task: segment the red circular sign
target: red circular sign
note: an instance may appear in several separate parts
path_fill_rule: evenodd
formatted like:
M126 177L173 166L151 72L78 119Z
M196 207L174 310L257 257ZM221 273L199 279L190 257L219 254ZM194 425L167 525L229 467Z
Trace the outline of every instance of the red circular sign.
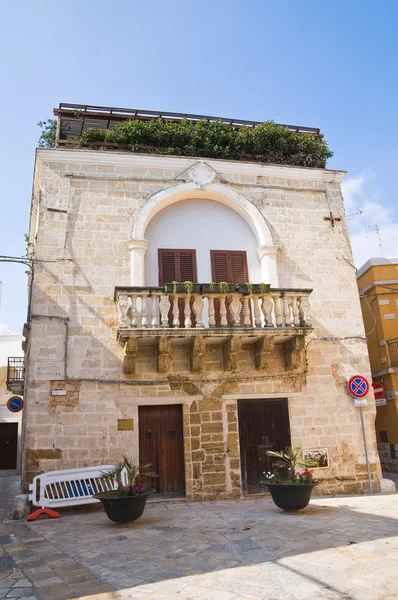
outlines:
M348 385L348 390L351 395L356 398L363 398L368 394L369 390L369 384L367 380L363 376L359 375L355 375L349 380Z
M377 382L373 382L372 384L374 391L375 399L381 399L383 398L385 393L382 384L381 384Z

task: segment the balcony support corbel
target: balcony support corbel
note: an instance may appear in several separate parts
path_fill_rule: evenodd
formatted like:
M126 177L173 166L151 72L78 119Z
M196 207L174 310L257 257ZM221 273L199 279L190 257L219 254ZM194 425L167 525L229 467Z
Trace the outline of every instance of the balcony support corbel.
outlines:
M158 356L157 369L158 373L166 374L169 373L171 365L171 345L170 338L166 337L158 337Z
M224 371L236 371L238 367L239 353L241 349L241 338L237 336L231 336L223 345L223 355Z
M131 375L135 375L135 368L137 352L138 347L137 338L129 337L127 340L125 348L125 354L123 364L123 370L124 374Z
M204 370L204 360L206 345L204 337L194 337L192 345L192 361L191 368L192 372L198 373L202 373Z
M274 351L274 342L275 340L273 336L264 336L257 341L254 345L254 352L255 366L256 370L269 371L271 366L272 355Z
M305 364L305 337L300 335L288 340L284 345L285 357L285 369L289 371L304 368Z

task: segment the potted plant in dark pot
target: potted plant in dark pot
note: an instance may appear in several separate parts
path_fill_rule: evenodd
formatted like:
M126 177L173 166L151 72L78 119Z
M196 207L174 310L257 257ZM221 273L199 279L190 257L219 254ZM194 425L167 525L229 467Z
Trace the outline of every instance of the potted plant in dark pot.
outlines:
M283 479L279 473L271 472L266 472L263 474L265 479L260 485L267 486L274 502L277 506L285 511L296 511L305 508L309 503L314 487L319 484L313 478L313 472L308 468L317 466L316 461L303 460L301 456L301 450L288 447L281 451L266 451L267 456L275 459L274 466L287 470L287 478ZM305 467L300 471L297 470L298 466Z
M135 465L126 457L113 468L102 473L105 478L113 482L117 482L116 490L103 492L93 495L96 499L100 500L109 519L113 521L122 523L134 521L140 517L144 510L148 496L156 491L154 489L146 487L146 481L148 477L158 477L156 473L147 471L151 464L144 465L140 467Z

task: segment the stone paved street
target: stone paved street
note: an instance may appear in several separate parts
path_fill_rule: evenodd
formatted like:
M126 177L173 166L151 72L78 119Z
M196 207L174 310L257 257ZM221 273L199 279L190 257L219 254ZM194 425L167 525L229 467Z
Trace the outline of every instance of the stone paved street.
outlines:
M314 499L306 511L296 514L281 513L268 498L234 501L195 503L151 503L140 520L129 525L114 525L101 511L64 513L56 520L41 519L33 523L6 521L0 528L0 541L4 550L0 557L0 598L24 598L28 600L71 600L76 597L91 600L141 599L178 600L212 599L217 600L313 600L317 599L372 600L395 600L398 596L398 527L398 496L392 495L358 496Z

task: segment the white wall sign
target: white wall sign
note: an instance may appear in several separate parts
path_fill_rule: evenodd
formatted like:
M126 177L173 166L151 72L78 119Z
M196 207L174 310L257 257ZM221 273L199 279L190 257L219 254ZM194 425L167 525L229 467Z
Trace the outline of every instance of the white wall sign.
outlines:
M52 396L66 396L66 390L52 390L51 393Z
M387 400L392 401L390 400L394 400L394 391L390 390L386 392L387 396Z
M63 362L40 362L36 363L34 371L34 379L43 381L48 380L60 380L64 379L64 366Z
M376 399L375 401L375 405L378 406L382 406L387 404L387 402L386 398L382 398L380 399Z
M354 403L356 407L360 407L367 406L368 404L367 398L355 398L354 401Z

